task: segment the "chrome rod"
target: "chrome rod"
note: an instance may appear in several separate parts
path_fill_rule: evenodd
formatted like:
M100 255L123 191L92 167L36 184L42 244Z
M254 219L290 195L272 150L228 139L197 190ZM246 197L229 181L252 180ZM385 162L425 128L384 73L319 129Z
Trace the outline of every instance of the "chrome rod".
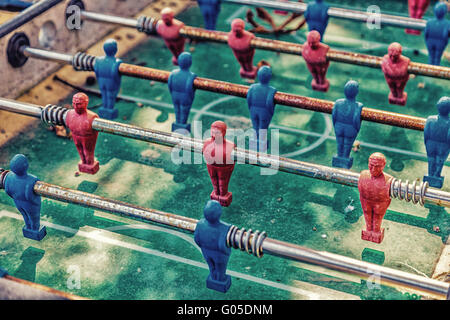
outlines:
M426 29L426 20L407 17L384 14L375 15L374 13L360 11L333 7L329 7L328 14L330 17L366 23L378 18L381 25L420 30ZM304 13L307 8L307 3L289 2L284 2L268 0L221 0L224 2L249 6L261 7L299 13Z
M126 27L138 28L137 27L137 20L132 18L127 18L98 13L81 10L81 18L85 20L93 21L97 22L108 23L119 25Z
M450 291L450 284L432 279L389 268L328 252L310 249L294 244L273 239L267 237L259 238L250 231L235 232L230 239L231 243L230 247L236 248L236 242L242 243L242 239L245 239L243 244L248 247L244 251L259 250L263 253L272 255L291 260L317 265L377 281L387 285L404 287L421 292L425 292L437 298L446 299ZM192 233L195 231L198 220L153 209L146 208L76 190L70 189L40 181L37 181L34 187L34 192L41 196L59 201L88 207L116 214L121 214L149 222L153 222ZM262 240L257 244L252 242Z

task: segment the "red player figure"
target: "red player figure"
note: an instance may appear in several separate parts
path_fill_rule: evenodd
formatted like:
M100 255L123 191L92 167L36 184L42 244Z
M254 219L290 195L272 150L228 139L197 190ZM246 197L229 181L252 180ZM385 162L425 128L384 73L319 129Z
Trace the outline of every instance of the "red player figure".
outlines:
M221 121L216 121L211 126L211 137L204 142L203 149L203 155L207 164L207 168L213 185L213 190L210 196L211 200L219 201L221 205L226 207L230 205L232 201L232 193L228 191L229 180L230 180L235 164L234 160L231 158L231 154L235 146L235 144L225 139L226 131L227 127L225 123Z
M256 37L254 34L245 30L245 22L241 19L234 19L231 25L232 29L228 35L228 43L241 66L240 73L241 77L251 79L255 79L257 72L257 67L253 65L253 60L255 49L251 47L251 40Z
M327 70L329 66L329 61L326 56L329 50L329 46L320 42L321 38L319 32L315 30L309 32L307 36L307 40L303 46L302 55L306 62L307 66L313 77L311 85L314 90L327 92L329 88L329 82L326 78Z
M372 154L369 158L369 170L362 171L358 182L358 187L360 194L360 199L366 224L366 230L363 230L361 238L364 240L371 241L377 243L381 243L384 237L384 229L381 229L381 224L384 216L391 202L390 193L390 187L392 176L382 172L386 164L386 159L384 155L378 152Z
M408 0L408 4L409 12L410 17L418 19L422 19L422 18L428 7L430 3L430 0ZM406 33L411 34L419 35L422 33L418 30L408 29L405 29Z
M388 85L390 89L389 99L389 103L399 105L405 105L407 100L407 93L403 91L409 78L408 67L411 59L401 55L402 51L402 46L398 43L394 42L388 46L388 54L384 56L382 62L381 67Z
M161 12L161 20L157 24L157 33L163 38L166 45L173 54L172 62L174 65L178 65L178 57L184 50L185 40L180 34L180 28L184 27L184 23L174 18L174 11L170 8L164 8Z
M99 168L99 162L95 160L94 155L95 148L98 135L98 132L92 129L92 123L94 119L98 118L98 115L91 111L87 110L89 99L87 95L83 93L78 93L73 96L73 105L74 109L68 111L65 121L66 125L72 132L72 137L81 159L78 165L80 171L89 174L94 174L98 172Z

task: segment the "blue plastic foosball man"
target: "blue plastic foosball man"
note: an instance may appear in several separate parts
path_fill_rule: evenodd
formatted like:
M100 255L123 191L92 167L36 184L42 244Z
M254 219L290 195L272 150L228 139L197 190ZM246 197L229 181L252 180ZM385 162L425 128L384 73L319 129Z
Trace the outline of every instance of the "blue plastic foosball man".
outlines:
M315 0L309 2L306 10L304 16L309 28L309 31L315 30L319 32L321 37L321 41L323 41L323 37L328 24L329 15L328 14L329 5L322 0Z
M222 292L227 292L231 285L231 277L226 274L227 264L232 251L226 244L226 238L231 225L220 221L220 217L222 213L222 208L218 201L213 200L209 200L204 208L204 218L198 222L194 233L194 239L196 243L201 249L204 258L208 265L210 273L208 276L206 283L208 288L211 289Z
M13 199L16 206L19 211L23 216L25 223L23 230L23 236L27 238L39 241L43 239L46 234L46 230L45 226L40 226L40 219L41 197L35 194L33 189L35 184L39 179L33 175L27 173L28 167L28 160L24 155L18 154L13 157L10 163L11 172L7 174L4 180L4 187L7 194Z
M171 72L168 81L168 85L175 111L176 122L172 124L172 131L183 130L190 132L191 128L191 125L187 123L190 111L195 95L195 90L193 83L197 76L189 70L192 64L192 59L191 54L187 52L184 52L179 55L178 60L179 68Z
M437 188L442 188L444 179L441 175L444 163L446 161L450 151L450 121L449 117L450 109L450 97L443 97L437 102L438 115L428 117L425 125L424 134L424 138L428 160L428 176L424 176L423 180L428 182L430 186Z
M258 70L257 77L259 82L250 86L247 95L247 101L250 113L252 124L256 134L256 139L250 140L250 149L265 152L268 147L267 131L274 113L275 104L274 101L274 97L277 91L275 88L269 85L272 74L271 68L267 66L263 66Z
M429 57L429 64L436 65L440 65L442 55L448 43L448 38L450 34L450 22L445 17L447 10L447 5L442 2L438 2L434 8L435 18L428 20L426 27L424 32L426 45L428 49Z
M337 100L334 105L332 112L332 119L335 131L337 146L337 155L333 157L332 164L335 167L351 169L353 163L353 159L350 154L353 144L359 132L361 124L361 119L362 103L355 101L359 90L358 82L352 80L347 82L344 88L344 91L346 98Z
M98 83L102 96L102 100L103 104L101 108L99 108L98 113L101 118L109 119L111 120L117 118L118 114L118 110L114 108L116 99L120 89L121 83L121 76L119 72L119 67L122 62L122 60L115 57L117 50L117 42L113 39L108 39L103 46L106 56L96 58L94 66L94 69Z
M6 276L7 274L8 276L8 272L4 269L3 270L0 266L0 278L2 278Z
M220 12L221 6L221 0L197 0L199 6L204 19L205 28L209 30L215 30L216 28L216 24L218 16Z

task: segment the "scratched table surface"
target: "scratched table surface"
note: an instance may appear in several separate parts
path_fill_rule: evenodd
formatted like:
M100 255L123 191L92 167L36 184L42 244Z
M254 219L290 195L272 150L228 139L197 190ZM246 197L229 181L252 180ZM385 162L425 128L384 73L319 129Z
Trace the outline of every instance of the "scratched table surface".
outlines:
M232 252L227 272L232 276L232 286L226 295L207 289L205 283L209 271L192 235L108 213L45 199L42 205L42 224L47 225L48 235L40 243L22 237L23 220L3 190L0 194L0 265L12 275L85 297L99 299L409 299L408 292L399 288L370 286L357 277L319 267L265 255L260 259L236 250ZM422 207L394 199L383 221L385 238L381 245L361 240L361 231L365 226L357 189L280 172L272 175L261 175L259 167L237 164L231 179L232 205L223 211L222 220L240 227L264 230L273 238L362 260L363 249L373 249L386 256L382 265L431 278L450 229L449 216L446 209L434 206ZM199 219L212 188L205 164L173 164L169 148L100 133L96 153L102 169L95 175L75 175L79 158L73 143L40 126L17 137L0 150L0 167L8 168L11 157L17 153L26 154L30 161L30 171L43 181L139 205ZM326 93L311 91L311 77L301 57L257 50L254 62L264 59L272 65L274 74L271 84L281 91L330 100L343 97L343 86L348 79L360 81L359 99L365 106L423 117L436 114L435 104L440 97L448 93L448 81L418 76L409 80L406 89L409 95L407 107L388 105L387 97L389 92L381 70L331 62L329 70L330 90ZM422 133L363 121L358 139L362 146L354 155L353 171L366 169L368 156L377 150L387 156L386 172L402 179L421 179L428 170ZM336 147L330 115L277 106L271 129L279 131L279 154L290 158L330 166ZM403 29L368 30L364 24L331 19L324 41L334 48L381 56L385 54L389 43L399 41L404 47L404 54L416 62L427 62L423 38L405 34ZM173 108L166 84L123 77L118 121L168 132L174 119ZM224 120L230 128L251 128L245 99L197 91L189 122L201 121L204 131L217 119ZM224 44L199 42L187 44L186 49L192 51L193 61L192 70L199 76L237 83L249 84L239 77L237 64L230 49ZM160 38L150 38L122 59L126 62L172 71L171 56ZM247 7L223 5L218 24L218 30L228 31L231 20L237 17L244 18ZM188 25L202 26L200 11L194 6L177 17ZM406 12L406 1L371 1L386 12ZM278 39L304 43L306 32L304 28L294 34L284 35ZM102 99L90 93L90 105L95 112ZM443 172L446 177L443 189L450 190L450 171L446 165ZM343 5L356 6L361 2L343 1ZM286 17L276 16L276 22L281 23Z

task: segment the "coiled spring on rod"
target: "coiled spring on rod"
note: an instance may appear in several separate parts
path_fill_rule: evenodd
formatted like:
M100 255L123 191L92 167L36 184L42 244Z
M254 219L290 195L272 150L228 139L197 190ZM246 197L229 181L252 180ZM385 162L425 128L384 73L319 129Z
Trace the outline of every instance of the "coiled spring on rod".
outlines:
M139 32L143 32L147 34L148 35L156 35L156 25L158 21L157 19L151 17L141 16L138 19L137 24L137 28Z
M1 168L0 169L0 189L4 189L4 184L6 176L9 172L9 170L5 170Z
M420 205L424 206L424 199L426 191L428 187L428 182L422 182L416 179L411 185L407 179L404 183L399 179L393 178L390 185L390 198L396 198L400 200L404 200L408 202L412 201L415 204L420 203Z
M60 106L50 104L45 106L42 110L41 115L41 121L46 124L49 125L65 125L65 120L64 122L65 115L68 111L68 109Z
M82 52L77 52L73 57L72 64L73 68L77 71L93 71L94 69L94 64L96 57Z
M264 240L267 236L266 232L259 232L259 229L253 232L250 228L247 232L245 228L240 229L233 225L229 230L227 237L227 246L244 251L255 256L259 257L259 258L263 256L263 252L262 245Z

